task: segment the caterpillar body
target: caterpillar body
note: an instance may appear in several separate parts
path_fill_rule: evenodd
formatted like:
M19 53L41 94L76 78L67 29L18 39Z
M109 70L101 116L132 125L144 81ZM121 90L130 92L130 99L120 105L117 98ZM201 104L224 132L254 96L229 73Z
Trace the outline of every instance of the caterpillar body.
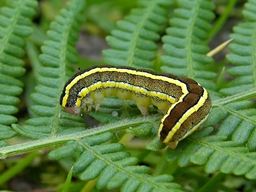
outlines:
M165 113L161 120L158 130L158 135L161 141L173 148L177 146L178 142L186 137L196 130L207 118L211 108L211 100L207 90L195 81L189 78L183 78L170 74L160 74L147 70L139 70L127 67L101 66L103 67L95 67L79 72L70 79L65 85L60 98L60 103L70 114L80 114L82 108L86 113L94 107L98 109L104 97L115 96L121 99L125 99L134 100L143 116L148 114L148 106L152 104Z

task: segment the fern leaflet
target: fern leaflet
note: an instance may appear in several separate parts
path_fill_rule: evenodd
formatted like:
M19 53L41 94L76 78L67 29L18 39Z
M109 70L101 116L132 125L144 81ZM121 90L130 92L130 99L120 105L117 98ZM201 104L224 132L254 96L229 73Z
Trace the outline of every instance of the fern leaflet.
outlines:
M255 86L256 82L255 67L255 55L254 57L255 44L253 44L255 38L253 34L256 34L256 26L255 22L256 14L252 11L252 7L256 6L256 1L250 1L245 4L245 8L243 12L244 17L246 21L234 27L234 32L231 36L233 40L229 47L231 52L227 57L229 61L235 65L230 68L226 71L235 78L228 84L228 88L223 88L220 92L230 97L229 103L233 101L234 103L225 106L219 105L220 107L225 108L230 115L224 120L225 125L233 125L231 130L229 130L228 136L234 141L239 144L247 144L250 150L256 149L255 141L256 137L255 122L256 111L253 107L253 102L246 99L255 98L256 92ZM220 128L220 133L223 133L222 125ZM234 102L238 100L244 100L239 102ZM229 106L235 106L235 110L234 107L230 108ZM250 93L247 91L250 90Z
M104 134L89 137L76 141L69 142L65 145L53 151L49 154L51 159L58 159L68 157L76 153L80 154L73 167L73 173L78 174L81 179L86 181L94 179L98 177L96 185L98 189L104 189L102 188L113 189L121 186L121 191L180 191L178 185L170 182L173 177L166 175L157 176L153 177L147 174L150 169L145 166L137 166L138 158L130 157L129 153L123 151L123 145L116 143L107 143L112 137L112 133L102 133Z
M189 77L195 79L207 88L212 90L216 90L216 87L212 81L212 79L216 77L215 73L207 71L205 65L211 63L212 59L206 56L206 54L209 50L208 46L206 45L206 41L208 37L207 33L211 27L210 22L214 17L213 10L214 6L211 1L205 0L190 1L188 0L179 0L179 8L175 9L174 16L170 21L171 28L170 26L167 30L167 35L162 38L164 43L163 47L166 55L161 56L162 64L161 70L165 72L172 73L178 76L184 76Z
M23 67L24 63L21 59L24 55L25 38L32 33L31 23L31 19L35 13L35 9L37 5L37 2L33 0L19 0L17 1L9 1L6 7L1 8L0 13L0 45L1 43L0 52L0 117L0 128L1 134L0 139L5 139L13 137L16 133L8 126L13 123L14 123L18 120L12 115L18 111L16 107L20 100L16 97L23 91L23 85L21 81L17 79L25 73L25 69Z
M73 72L69 64L77 62L77 53L74 47L75 43L78 38L77 32L80 30L79 25L83 19L81 13L83 9L84 5L83 1L75 0L73 2L67 4L67 8L62 10L61 13L51 25L51 28L48 32L49 40L47 40L42 48L43 53L40 57L40 59L44 65L38 71L39 78L38 79L39 84L36 88L36 93L32 94L32 98L36 104L30 108L38 117L27 120L23 126L13 126L14 129L21 134L31 138L38 139L47 137L51 135L64 134L70 132L64 128L72 126L74 131L84 130L85 125L80 117L71 118L69 114L63 112L61 107L59 104L59 96L66 80Z
M108 36L107 40L112 49L107 50L103 51L104 59L105 62L114 65L128 66L153 69L153 62L156 58L157 44L154 42L160 38L158 33L162 25L166 23L166 17L167 13L166 10L170 4L170 1L166 0L158 1L147 1L139 0L139 7L132 10L130 15L126 16L125 19L117 22L117 29L111 32L112 36Z
M180 166L185 166L192 162L193 163L201 165L205 165L205 172L210 173L220 171L227 174L244 175L248 178L252 179L256 178L255 169L256 171L255 152L249 152L256 149L255 143L256 133L255 127L256 123L255 119L256 115L256 110L252 107L254 102L247 100L255 97L255 80L253 60L248 58L254 58L254 48L253 41L255 30L255 13L251 11L251 7L256 5L253 1L247 3L243 13L247 21L234 28L235 33L231 35L234 39L230 46L232 53L228 55L228 59L236 65L228 69L228 73L236 78L228 84L229 88L222 89L221 92L229 97L216 99L213 102L213 109L208 121L205 126L213 126L221 120L222 121L215 134L208 136L213 128L209 127L201 131L192 135L188 140L183 142L179 147L178 151L168 151L168 159L172 161L177 159ZM250 88L250 93L246 90Z

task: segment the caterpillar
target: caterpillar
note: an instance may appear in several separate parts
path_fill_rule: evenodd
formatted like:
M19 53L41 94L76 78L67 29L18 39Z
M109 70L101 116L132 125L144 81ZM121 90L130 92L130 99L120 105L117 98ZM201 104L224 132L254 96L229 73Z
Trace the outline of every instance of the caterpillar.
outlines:
M95 67L81 71L74 75L66 84L60 97L60 105L68 112L72 114L80 114L82 108L85 112L89 112L94 106L97 112L104 97L115 96L121 99L131 100L135 101L139 110L141 111L142 115L147 115L149 105L152 104L158 108L158 110L163 111L164 115L159 123L158 134L160 140L171 148L175 148L180 140L184 139L202 125L207 118L211 108L211 99L206 89L192 79L180 77L170 74L163 73L159 74L148 70L138 70L134 68L128 67L102 66L103 67Z

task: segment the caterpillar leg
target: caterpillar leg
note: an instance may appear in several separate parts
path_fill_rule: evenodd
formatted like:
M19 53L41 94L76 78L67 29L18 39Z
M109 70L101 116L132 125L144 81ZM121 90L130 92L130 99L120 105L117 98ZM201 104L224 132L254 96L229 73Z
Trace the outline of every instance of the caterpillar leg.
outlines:
M136 103L138 108L143 116L146 116L148 113L148 108L150 104L150 100L151 102L150 98L144 95L138 94L133 94L132 97L132 101L133 99Z
M178 141L174 142L170 142L165 144L168 145L171 149L175 149L177 147L178 143Z

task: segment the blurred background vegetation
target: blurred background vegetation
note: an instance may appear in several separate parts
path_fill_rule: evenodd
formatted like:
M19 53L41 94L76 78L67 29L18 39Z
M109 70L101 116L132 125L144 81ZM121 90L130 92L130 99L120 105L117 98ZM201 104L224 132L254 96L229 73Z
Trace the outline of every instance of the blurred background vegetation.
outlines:
M101 50L108 48L105 38L115 27L115 23L126 16L137 4L137 0L87 0L84 12L85 21L80 32L80 38L77 44L77 49L80 55L80 59L77 67L83 68L97 64L102 64L102 59ZM68 160L50 161L47 157L48 151L41 151L41 154L37 153L32 153L29 157L25 157L26 162L25 167L17 167L20 171L15 175L13 175L12 179L0 186L0 190L27 191L55 191L61 188L67 176L70 167ZM29 79L30 83L24 83L27 85L26 90L21 96L21 101L18 107L20 112L17 115L20 120L25 121L30 115L28 110L24 101L29 101L29 94L34 90L33 77L33 66L29 64L35 61L33 57L33 52L40 52L40 48L46 38L46 32L49 28L50 23L52 22L69 0L40 0L37 12L34 18L34 31L27 41L31 46L26 47L27 56L24 58L26 65L27 72L26 76L32 76ZM225 41L229 39L229 35L232 31L232 27L242 20L241 12L246 1L242 0L236 0L231 12L223 22L219 28L218 33L214 34L209 43L209 47L213 48ZM224 183L227 187L231 186L238 191L244 191L251 188L246 182L243 177L230 176ZM4 172L21 160L24 160L24 156L17 156L0 161L0 174ZM230 0L213 0L216 6L215 12L216 14L216 20L224 13ZM219 68L226 64L224 58L228 50L226 49L214 57ZM176 181L186 187L187 184L187 189L194 191L190 188L195 184L192 179L188 181L189 174L185 180ZM86 183L77 180L77 183L74 179L72 186L73 191L80 191ZM8 0L0 0L0 8L5 5ZM15 139L24 139L19 137L15 137ZM161 33L165 33L164 27ZM8 142L18 143L12 140ZM170 9L170 15L173 13Z

